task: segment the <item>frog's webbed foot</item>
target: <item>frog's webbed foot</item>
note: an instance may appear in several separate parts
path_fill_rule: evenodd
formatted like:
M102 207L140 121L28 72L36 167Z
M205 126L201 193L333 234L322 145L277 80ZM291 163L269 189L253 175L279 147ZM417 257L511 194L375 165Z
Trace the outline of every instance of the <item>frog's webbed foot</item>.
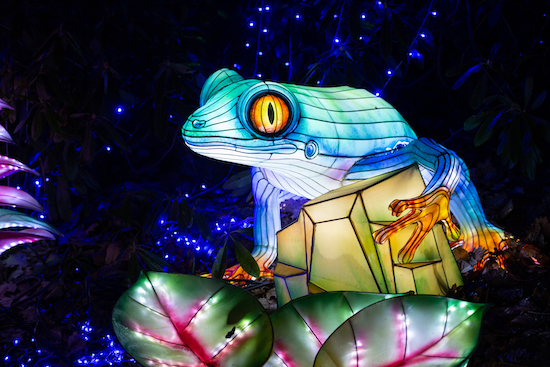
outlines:
M224 279L253 279L253 277L249 274L239 265L235 265L225 270ZM273 270L268 269L264 267L260 267L260 277L264 277L273 278Z
M395 200L391 203L389 208L394 216L399 216L406 210L411 210L406 215L374 233L375 242L382 244L391 236L406 227L412 224L416 224L416 228L404 247L398 252L398 261L405 263L409 263L412 259L418 247L427 234L437 222L442 221L446 231L447 237L451 239L458 239L460 232L459 228L452 222L449 207L449 203L451 195L450 190L445 187L441 187L429 193L422 195L416 198L407 200Z
M226 269L223 278L226 279L236 279L234 280L242 279L251 280L255 279L249 274L238 264ZM260 267L260 277L265 277L273 279L273 270ZM201 277L212 278L212 273L202 274Z

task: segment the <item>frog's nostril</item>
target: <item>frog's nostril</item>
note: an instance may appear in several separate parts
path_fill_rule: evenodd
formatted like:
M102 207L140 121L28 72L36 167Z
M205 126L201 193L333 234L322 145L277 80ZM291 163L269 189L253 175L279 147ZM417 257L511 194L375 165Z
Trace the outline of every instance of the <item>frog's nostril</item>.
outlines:
M192 123L193 127L196 128L200 128L204 127L206 123L205 121L197 120L193 120Z

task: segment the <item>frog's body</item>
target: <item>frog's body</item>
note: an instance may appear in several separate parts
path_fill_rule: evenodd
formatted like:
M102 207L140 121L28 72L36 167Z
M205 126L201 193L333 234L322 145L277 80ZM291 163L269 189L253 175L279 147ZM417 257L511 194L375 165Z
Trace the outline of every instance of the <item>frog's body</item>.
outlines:
M250 80L245 80L233 70L221 69L208 78L201 93L200 108L191 115L182 130L185 142L195 152L212 158L252 166L253 190L255 205L254 231L255 243L253 254L262 270L266 270L276 258L276 233L280 228L280 201L295 196L311 199L329 191L354 182L405 167L416 162L420 166L426 188L420 197L393 203L392 209L397 215L409 208L410 213L376 234L376 239L381 242L406 225L417 223L418 232L427 232L437 220L443 220L450 237L458 237L458 232L450 220L448 205L460 224L463 246L470 251L477 247L493 250L503 237L503 232L486 221L476 190L470 182L467 168L455 153L428 139L418 139L404 118L388 103L365 90L348 87L319 88ZM414 250L424 236L414 235L401 257L405 262L412 257L405 252ZM437 214L425 208L435 203L438 208L443 207Z

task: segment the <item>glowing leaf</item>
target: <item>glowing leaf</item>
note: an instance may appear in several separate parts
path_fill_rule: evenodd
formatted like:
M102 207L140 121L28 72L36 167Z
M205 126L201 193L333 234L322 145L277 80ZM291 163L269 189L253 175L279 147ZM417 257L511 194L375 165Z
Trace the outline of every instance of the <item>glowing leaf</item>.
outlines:
M273 341L273 333L269 318L258 301L248 293L219 280L186 275L149 272L142 275L132 287L121 296L113 311L113 326L119 340L125 349L143 366L202 366L206 367L229 366L262 366L270 355Z
M14 109L11 106L1 99L0 100L0 110L4 108L10 109Z
M390 298L401 296L396 294L391 295L370 293L350 292L329 292L309 295L292 301L276 311L271 318L275 337L273 353L266 365L271 367L280 366L312 366L318 351L330 335L343 323L349 318L366 307Z
M41 240L52 240L56 238L49 232L45 230L41 229L27 229L20 231L0 231L0 253L5 251L15 246L26 243L30 243Z
M0 142L13 143L15 143L14 142L11 136L4 127L0 125ZM0 102L0 110L3 108L7 108L5 107L4 107L5 101L4 103L1 99ZM12 108L8 106L10 109Z
M42 211L44 210L40 204L30 195L23 190L19 190L13 187L7 186L0 186L0 205L5 206L11 206L24 208L33 210Z
M4 209L0 209L0 229L3 229L13 227L19 227L37 229L42 229L56 235L63 235L49 224L37 219L16 211Z
M20 162L14 159L4 156L0 156L0 178L6 177L18 171L22 171L36 175L38 175L38 173ZM2 139L2 133L0 128L0 142L5 142L7 141Z
M321 348L315 360L314 367L361 366L463 366L470 357L477 344L482 317L488 305L472 303L438 296L405 296L390 299L377 303L365 308L347 320L329 337Z

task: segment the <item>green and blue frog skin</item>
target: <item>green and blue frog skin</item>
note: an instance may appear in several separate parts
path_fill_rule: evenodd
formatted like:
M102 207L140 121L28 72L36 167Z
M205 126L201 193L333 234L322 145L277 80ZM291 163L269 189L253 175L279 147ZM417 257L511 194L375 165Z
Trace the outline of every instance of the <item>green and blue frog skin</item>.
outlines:
M416 224L416 230L398 255L401 262L409 262L421 241L436 222L442 221L448 237L470 252L479 247L492 252L504 238L504 233L486 220L476 189L470 180L467 167L455 153L426 138L419 139L405 120L389 103L365 90L345 86L325 88L293 85L252 79L244 80L237 72L221 68L207 79L201 91L199 108L188 118L181 131L185 142L195 153L220 160L251 166L254 203L254 250L252 254L257 261L263 274L270 274L269 267L276 258L276 234L281 228L280 203L288 198L299 197L310 199L348 184L400 169L417 163L426 186L420 197L395 201L389 206L395 216L409 210L407 214L374 234L377 242L382 243L391 235L408 225ZM235 277L243 276L242 269L233 269L228 275ZM451 211L458 222L460 231L450 219Z

